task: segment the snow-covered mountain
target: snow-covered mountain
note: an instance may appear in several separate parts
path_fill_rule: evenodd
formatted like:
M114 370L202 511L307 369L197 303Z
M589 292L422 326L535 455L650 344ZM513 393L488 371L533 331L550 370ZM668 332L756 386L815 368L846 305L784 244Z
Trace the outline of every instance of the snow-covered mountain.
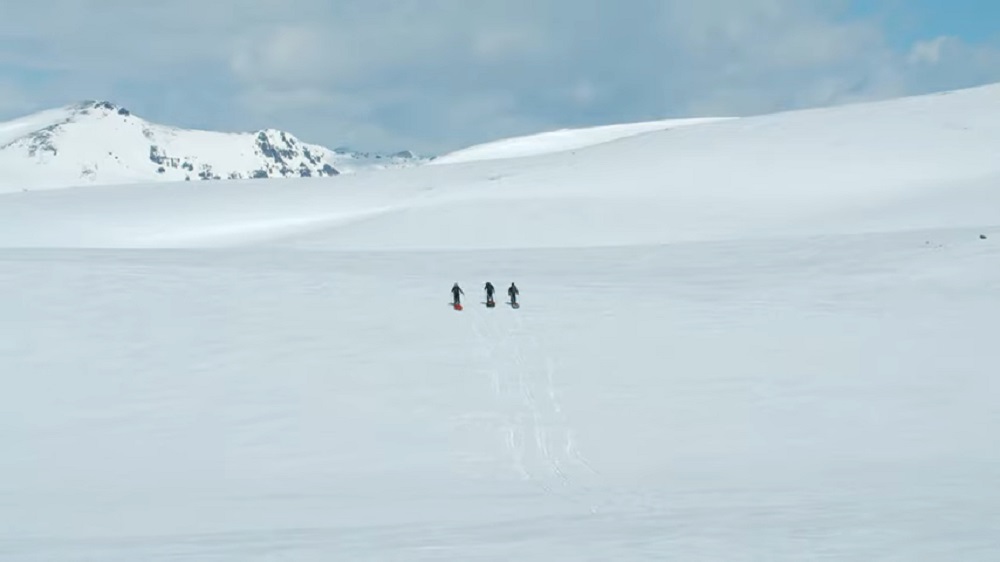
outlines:
M271 129L250 133L232 133L184 129L151 123L112 103L105 101L90 101L43 112L0 124L0 191L15 191L74 186L168 181L331 176L367 169L381 169L417 165L424 160L408 152L389 155L356 152L345 149L332 150L313 144L304 143L288 132Z
M442 560L508 561L619 560L994 562L1000 549L1000 395L998 391L1000 283L1000 85L935 95L763 116L647 133L526 158L484 160L330 177L78 188L0 195L0 558L22 562ZM464 311L452 310L450 288L456 280L464 287ZM499 288L496 308L482 306L484 281ZM520 287L519 310L504 303L510 282Z

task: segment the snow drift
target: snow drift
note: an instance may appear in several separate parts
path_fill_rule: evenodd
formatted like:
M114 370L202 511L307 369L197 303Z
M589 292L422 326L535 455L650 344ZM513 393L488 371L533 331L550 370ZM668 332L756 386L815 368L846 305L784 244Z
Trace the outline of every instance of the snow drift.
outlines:
M646 122L619 124L571 129L564 129L517 137L502 139L469 147L434 158L429 162L433 164L451 164L485 160L519 158L568 151L613 141L619 139L651 132L721 121L728 118L690 118L688 119L670 119Z

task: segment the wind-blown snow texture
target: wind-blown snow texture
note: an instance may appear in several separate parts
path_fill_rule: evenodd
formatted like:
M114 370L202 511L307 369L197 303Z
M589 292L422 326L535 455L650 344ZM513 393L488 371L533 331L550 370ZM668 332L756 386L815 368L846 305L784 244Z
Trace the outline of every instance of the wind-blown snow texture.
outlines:
M520 159L422 167L349 177L75 189L0 195L0 370L6 375L0 406L0 558L19 561L255 560L993 560L1000 549L1000 456L994 442L1000 414L995 378L1000 358L993 328L1000 313L999 209L1000 86L934 96L729 121L636 136L569 152ZM521 287L521 308L481 306L484 281ZM458 280L467 291L465 311L451 310L449 289Z
M96 101L42 112L0 124L0 192L90 185L256 178L321 177L366 170L417 165L425 160L408 153L385 155L336 150L302 142L289 133L271 129L250 133L229 133L182 129L151 123L110 102Z

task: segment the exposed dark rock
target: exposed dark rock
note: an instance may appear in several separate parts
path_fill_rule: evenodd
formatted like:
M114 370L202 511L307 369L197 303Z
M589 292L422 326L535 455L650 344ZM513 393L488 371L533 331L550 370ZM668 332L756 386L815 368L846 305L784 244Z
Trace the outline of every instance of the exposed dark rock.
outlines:
M263 155L267 158L279 163L283 163L282 157L280 153L271 143L268 138L266 133L262 131L258 133L257 140L257 145Z
M203 164L199 173L199 177L203 180L218 180L222 178L218 175L213 173L211 165Z
M257 145L263 155L279 164L287 164L287 161L293 159L297 156L297 152L293 147L295 142L290 142L289 137L283 132L278 132L277 135L280 139L280 146L272 143L266 131L260 131L257 136Z
M53 155L58 155L58 150L54 143L54 134L58 129L60 125L56 124L37 131L27 137L28 145L28 155L32 157L37 156L39 152L49 152Z
M162 167L167 167L177 169L181 164L181 159L179 158L168 157L162 149L156 145L151 145L149 157L150 161Z
M149 158L151 162L158 164L164 164L166 157L160 150L158 146L154 145L150 145Z
M321 157L312 153L308 148L303 148L303 155L310 163L314 165L318 165L321 161Z

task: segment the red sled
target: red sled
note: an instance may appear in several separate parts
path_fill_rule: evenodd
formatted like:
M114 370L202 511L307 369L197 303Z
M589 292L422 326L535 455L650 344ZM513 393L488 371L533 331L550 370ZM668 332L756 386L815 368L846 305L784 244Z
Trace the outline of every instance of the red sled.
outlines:
M459 303L455 303L453 306L455 310L461 311L463 308L461 304Z

